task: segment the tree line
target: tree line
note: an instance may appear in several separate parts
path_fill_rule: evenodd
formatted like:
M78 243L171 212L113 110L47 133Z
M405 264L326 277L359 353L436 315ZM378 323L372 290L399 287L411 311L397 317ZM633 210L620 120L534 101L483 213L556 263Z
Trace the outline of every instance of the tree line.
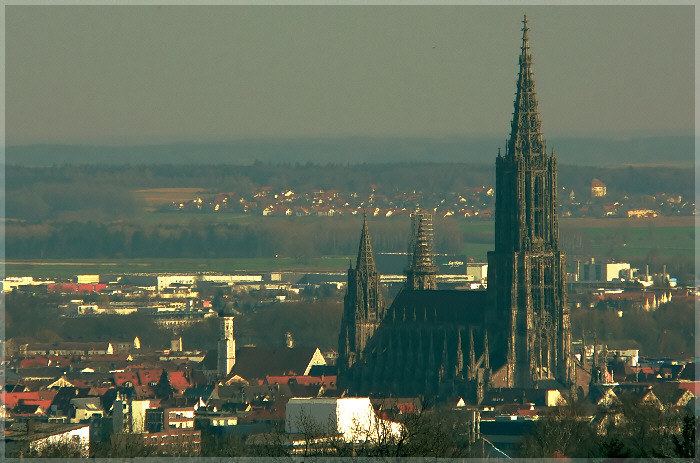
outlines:
M6 339L18 338L31 339L35 342L52 344L65 341L78 342L108 341L129 342L138 336L144 348L161 349L168 346L174 334L172 330L160 327L152 317L136 313L125 315L106 314L97 316L62 317L63 312L57 305L68 302L69 297L56 294L32 295L13 292L6 295L5 302L4 322ZM335 293L324 299L306 300L284 303L259 303L260 295L250 295L250 299L256 297L256 304L240 308L236 317L236 336L242 343L268 347L281 347L285 345L285 334L290 331L297 346L317 346L323 349L336 348L342 312L341 294ZM210 317L179 331L186 349L205 350L215 349L219 333L218 318ZM85 302L94 302L98 296L84 295ZM236 296L235 302L246 298Z
M100 458L126 458L164 456L187 457L273 457L277 458L340 457L351 459L362 457L392 459L412 457L447 458L489 458L490 447L474 435L469 413L437 408L432 410L409 414L402 418L400 433L391 433L381 422L363 427L356 425L353 431L360 438L355 442L347 442L328 424L301 417L301 445L293 446L281 428L283 423L277 422L270 426L271 432L247 436L236 433L223 436L204 427L200 448L185 444L167 446L167 453L159 446L150 446L140 435L113 434L108 442L91 444L90 456ZM626 399L613 407L593 411L582 400L570 399L569 403L547 411L520 443L515 458L649 458L653 459L666 458L692 460L696 454L696 434L700 421L690 410L666 410L647 405L640 405ZM51 458L76 458L81 456L81 446L68 442L57 442L23 456ZM598 422L587 420L591 411L601 417L614 418L618 424L598 427Z
M359 216L328 219L309 217L271 218L249 222L229 223L207 223L196 221L185 223L151 225L120 223L79 222L75 221L39 224L35 225L12 223L5 225L7 258L57 259L70 258L232 258L274 257L279 256L301 258L328 255L352 255L357 252L361 223ZM377 249L396 252L406 251L409 240L409 221L406 217L372 222L372 239ZM436 247L440 252L460 253L464 237L455 220L436 221Z
M607 342L613 343L624 341L635 343L640 349L640 354L649 357L677 356L684 355L691 358L695 351L695 308L693 299L674 300L662 305L653 312L629 308L621 318L616 309L601 303L595 308L586 308L574 309L571 313L572 337L579 340L584 334L588 343L592 343L595 335L598 343Z
M694 459L696 451L696 432L700 423L700 418L695 416L691 406L683 409L659 408L652 405L637 403L632 397L622 396L620 402L607 408L595 408L579 399L571 398L567 404L552 409L538 420L533 430L526 435L519 447L519 458L611 458L615 459L644 458L657 459L661 458ZM595 413L597 418L590 422L587 417Z

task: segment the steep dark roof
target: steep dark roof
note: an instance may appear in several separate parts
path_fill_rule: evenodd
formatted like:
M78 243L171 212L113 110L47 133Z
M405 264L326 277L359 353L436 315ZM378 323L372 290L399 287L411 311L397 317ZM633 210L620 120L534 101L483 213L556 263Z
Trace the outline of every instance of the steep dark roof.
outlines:
M691 363L687 363L683 369L678 377L678 379L684 380L695 381L697 380L695 372L695 363L693 362Z
M231 374L239 376L249 381L253 379L264 379L267 375L274 376L289 374L303 375L316 350L315 347L276 348L260 347L244 347L236 351L236 361Z
M607 391L613 390L614 395L614 386L596 385L592 385L589 389L588 399L594 404L598 404L605 396L609 392Z
M404 290L399 293L364 350L361 359L354 364L349 374L348 387L351 394L365 395L369 394L414 396L420 394L444 393L463 396L467 382L476 378L478 368L485 368L490 355L486 357L485 344L484 313L489 300L486 291L435 290ZM474 362L474 369L470 370L472 358Z
M309 376L334 376L338 374L338 369L336 365L313 365L309 372Z
M201 385L203 386L188 387L183 393L183 397L190 398L199 399L200 397L204 399L208 398L211 394L214 388L214 385Z
M64 387L60 387L57 392L52 401L52 405L55 405L58 410L66 411L69 408L71 399L81 398L88 398L89 388Z
M675 405L678 401L687 391L678 387L678 383L660 383L653 386L652 390L655 396L664 404L668 404Z
M397 321L404 320L408 322L415 320L419 322L425 321L440 323L455 323L479 325L483 324L483 315L488 303L487 291L478 290L474 291L456 290L403 290L395 298L384 320L391 321Z
M53 367L45 367L23 368L18 369L17 373L20 377L25 378L50 379L56 379L66 374L67 368Z
M206 352L205 356L200 364L200 368L207 370L217 370L217 350L213 349Z

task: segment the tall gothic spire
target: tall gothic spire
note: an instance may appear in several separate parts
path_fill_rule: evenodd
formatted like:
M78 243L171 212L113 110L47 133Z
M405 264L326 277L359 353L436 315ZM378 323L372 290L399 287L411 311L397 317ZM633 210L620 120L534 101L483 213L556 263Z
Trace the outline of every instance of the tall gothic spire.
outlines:
M545 147L541 130L541 125L536 96L534 79L532 69L532 57L530 50L526 15L523 20L521 53L519 57L519 71L514 104L514 110L510 136L506 154L511 156L519 154L525 156L537 155L545 153Z
M367 223L366 212L364 215L363 226L361 234L360 243L356 265L356 269L358 272L371 273L376 273L376 267Z

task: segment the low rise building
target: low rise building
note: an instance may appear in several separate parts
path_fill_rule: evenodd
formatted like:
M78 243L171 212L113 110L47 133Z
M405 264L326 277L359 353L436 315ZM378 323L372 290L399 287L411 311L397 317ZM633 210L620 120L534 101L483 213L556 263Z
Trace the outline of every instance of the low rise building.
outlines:
M52 446L67 445L84 457L89 457L90 439L90 424L73 424L47 423L30 420L25 423L18 423L5 430L4 440L5 448L5 456L10 458L29 457L40 454Z

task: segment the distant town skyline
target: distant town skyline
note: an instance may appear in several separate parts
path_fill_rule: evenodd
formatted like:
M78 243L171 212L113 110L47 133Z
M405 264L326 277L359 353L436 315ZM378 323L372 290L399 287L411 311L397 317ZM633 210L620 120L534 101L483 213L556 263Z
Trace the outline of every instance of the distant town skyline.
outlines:
M544 136L623 136L694 133L695 12L693 6L341 6L7 6L5 10L5 136L7 144L54 143L138 143L269 138L354 136L385 137L506 136L511 119L523 14L527 14Z

